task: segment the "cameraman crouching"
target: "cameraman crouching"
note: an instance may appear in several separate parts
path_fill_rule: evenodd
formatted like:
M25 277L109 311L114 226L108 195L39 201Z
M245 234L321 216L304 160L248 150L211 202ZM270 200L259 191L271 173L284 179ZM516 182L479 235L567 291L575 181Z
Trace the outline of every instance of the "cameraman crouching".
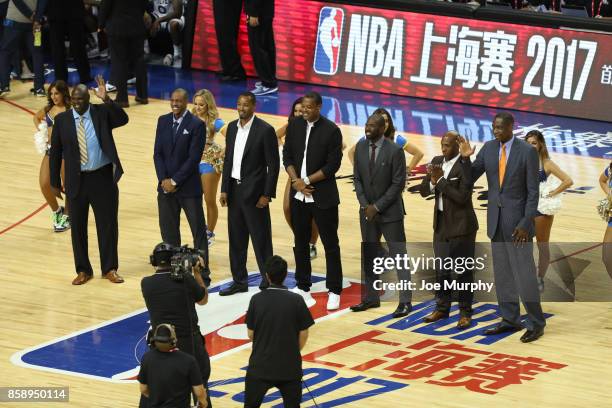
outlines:
M177 348L195 357L202 379L203 386L206 390L208 407L212 407L208 391L208 382L210 375L210 360L205 346L205 342L198 325L198 318L195 308L195 304L204 305L208 302L208 294L201 273L204 263L201 257L192 267L190 262L180 262L195 256L186 254L166 243L160 243L155 248L150 258L151 264L157 269L154 275L142 278L141 285L142 292L149 313L151 326L155 327L162 323L169 323L175 327L177 339ZM141 398L141 408L147 407L145 398Z
M190 407L191 391L198 397L198 408L207 408L206 392L202 384L202 380L198 365L194 357L177 349L177 338L173 327L168 324L161 324L155 328L155 332L151 340L151 344L154 348L146 353L143 357L138 378L142 395L146 397L151 407Z

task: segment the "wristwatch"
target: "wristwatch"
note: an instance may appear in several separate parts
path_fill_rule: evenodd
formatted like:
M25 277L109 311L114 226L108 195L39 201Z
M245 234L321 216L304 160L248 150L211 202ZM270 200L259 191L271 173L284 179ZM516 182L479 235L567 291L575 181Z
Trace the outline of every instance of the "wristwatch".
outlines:
M306 185L310 185L310 181L308 177L304 177L303 180Z

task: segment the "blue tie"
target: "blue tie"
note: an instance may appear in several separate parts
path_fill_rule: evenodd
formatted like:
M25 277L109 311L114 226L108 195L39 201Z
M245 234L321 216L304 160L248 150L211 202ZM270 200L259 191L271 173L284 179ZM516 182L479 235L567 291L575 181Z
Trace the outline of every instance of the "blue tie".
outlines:
M176 143L177 135L177 131L179 126L179 122L175 120L176 121L173 121L172 129L173 143L174 144Z

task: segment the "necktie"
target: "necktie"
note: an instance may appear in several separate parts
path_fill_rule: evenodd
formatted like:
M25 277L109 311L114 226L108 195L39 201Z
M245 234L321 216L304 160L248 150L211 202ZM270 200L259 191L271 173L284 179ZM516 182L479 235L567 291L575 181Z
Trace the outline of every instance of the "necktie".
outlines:
M375 154L376 148L377 148L376 144L373 143L369 146L371 146L371 152L369 166L370 173L372 173L374 168L376 155Z
M173 143L174 145L176 142L178 126L179 128L179 122L175 120L176 121L173 121L172 129Z
M85 134L85 130L83 117L81 115L77 129L77 135L79 147L80 155L80 163L83 165L88 162L88 155L86 139Z
M507 157L506 156L506 148L505 144L502 144L502 149L501 156L499 162L499 184L500 188L502 186L505 174Z

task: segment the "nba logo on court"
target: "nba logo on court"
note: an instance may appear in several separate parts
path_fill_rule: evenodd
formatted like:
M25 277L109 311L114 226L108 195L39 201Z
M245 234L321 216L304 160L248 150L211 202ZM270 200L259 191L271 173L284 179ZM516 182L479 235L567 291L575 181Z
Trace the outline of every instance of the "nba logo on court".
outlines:
M339 60L341 40L343 27L344 15L344 10L336 7L323 7L320 11L317 34L317 39L313 65L314 71L318 74L333 75L337 72Z

